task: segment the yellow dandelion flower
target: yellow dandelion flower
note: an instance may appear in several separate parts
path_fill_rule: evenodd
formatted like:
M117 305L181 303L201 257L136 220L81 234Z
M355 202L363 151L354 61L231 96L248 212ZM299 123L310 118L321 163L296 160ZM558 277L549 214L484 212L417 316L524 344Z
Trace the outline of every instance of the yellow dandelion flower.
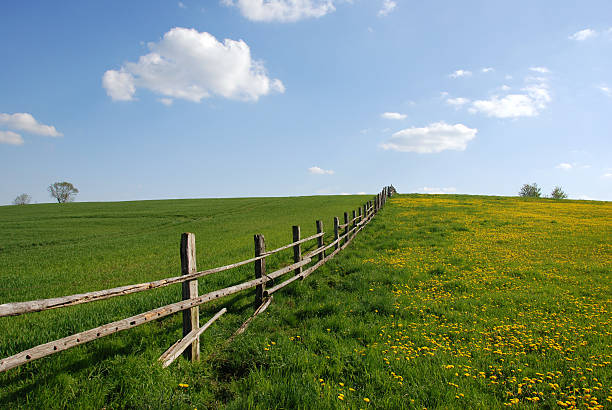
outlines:
M189 385L184 383L179 383L178 386L182 388L186 388L190 386Z
M370 399L366 397L362 400L364 400L364 402L369 403L370 401Z

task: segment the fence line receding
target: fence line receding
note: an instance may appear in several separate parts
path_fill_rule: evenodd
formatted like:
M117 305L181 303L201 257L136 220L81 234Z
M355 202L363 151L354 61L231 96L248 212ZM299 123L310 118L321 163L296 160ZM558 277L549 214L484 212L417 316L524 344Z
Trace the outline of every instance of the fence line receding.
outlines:
M254 236L255 254L253 258L231 264L197 272L195 254L195 234L183 233L181 237L181 275L155 281L78 294L62 297L23 302L0 304L0 317L18 315L70 306L159 288L178 283L182 283L182 300L174 303L37 346L0 360L0 373L29 362L123 330L129 329L178 312L183 312L183 337L158 358L166 367L182 354L187 360L198 361L200 357L200 335L216 320L226 312L225 308L220 311L203 326L199 327L199 305L248 289L255 288L255 312L236 332L242 332L254 317L265 310L271 301L272 294L297 280L303 280L345 248L372 219L395 191L392 186L388 186L352 214L345 212L342 225L334 216L333 241L325 245L322 221L316 220L317 233L301 239L300 226L293 226L293 242L270 251L266 251L264 235L258 234ZM198 295L198 278L235 268L250 263L254 264L255 279L200 295ZM266 272L266 257L291 248L293 252L293 263L270 273ZM317 248L306 253L302 253L302 245L315 239ZM275 280L291 272L292 276L275 285Z

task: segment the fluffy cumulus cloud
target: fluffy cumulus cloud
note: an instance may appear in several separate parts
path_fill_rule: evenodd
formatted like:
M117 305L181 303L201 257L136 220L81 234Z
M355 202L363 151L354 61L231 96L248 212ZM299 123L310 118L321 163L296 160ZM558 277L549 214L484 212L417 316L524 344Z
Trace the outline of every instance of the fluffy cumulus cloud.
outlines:
M495 95L486 100L477 100L472 103L469 111L473 113L481 113L490 117L503 118L533 117L539 115L540 112L546 108L551 99L548 86L546 82L541 82L528 85L520 91L524 93L510 94L503 96Z
M196 102L215 95L230 99L246 101L257 101L259 97L275 92L284 92L285 88L280 80L268 77L263 63L252 59L249 46L242 40L237 41L226 38L222 43L209 33L185 28L173 28L165 34L159 42L147 44L151 52L140 57L137 62L128 62L118 70L109 70L104 73L102 81L108 95L114 100L132 100L138 88L147 89L162 96L164 104L169 105L172 99L181 99Z
M23 138L18 134L14 132L10 131L4 131L0 130L0 144L18 145L22 145L24 142Z
M456 98L449 98L446 100L447 104L454 106L458 108L470 102L470 100L466 98L458 97Z
M569 170L573 168L573 165L569 163L561 163L557 165L556 168L564 170Z
M454 150L461 151L465 150L468 142L475 138L478 130L469 128L462 124L449 125L444 122L437 122L421 128L412 127L394 133L391 138L381 145L384 150L393 150L403 152L430 153L437 153L446 150Z
M263 22L294 22L305 19L312 18L318 18L336 10L332 0L222 0L222 3L228 6L236 7L244 17L252 21Z
M14 114L0 113L0 126L11 130L22 131L28 133L42 136L59 137L63 135L62 133L58 132L54 126L47 125L39 123L30 113L16 113Z
M317 166L313 166L313 167L308 168L309 173L317 175L333 175L335 171L331 170L326 170L321 168Z
M569 36L569 39L579 41L583 41L596 36L597 32L596 31L589 28L587 28L579 31Z
M457 78L464 77L468 77L472 75L472 72L467 70L459 69L449 75L450 78Z
M381 117L385 119L400 120L402 120L406 118L408 116L405 114L403 114L395 112L386 112L382 114L381 113Z
M397 6L396 2L392 0L384 0L381 8L378 12L378 16L381 17L387 16L389 14L394 11Z
M487 73L495 71L494 70L494 68L490 67L484 67L486 68L482 68L481 72L483 73Z

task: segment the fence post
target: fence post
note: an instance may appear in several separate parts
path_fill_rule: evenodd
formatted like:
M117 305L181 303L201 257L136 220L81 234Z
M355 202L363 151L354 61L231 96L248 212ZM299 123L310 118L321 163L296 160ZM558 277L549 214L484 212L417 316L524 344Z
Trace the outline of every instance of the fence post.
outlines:
M317 233L322 233L323 231L323 224L321 220L317 220L316 223L316 227ZM324 246L324 240L322 235L318 239L318 248L320 248ZM320 253L319 252L318 259L320 261L325 257L325 253L324 251Z
M348 241L348 235L349 225L348 220L349 220L348 216L348 212L344 212L344 223L345 227L344 232L345 237L344 241L345 245Z
M367 206L365 203L363 206L363 217L362 221L363 220L367 219Z
M265 253L265 237L261 234L255 234L254 237L255 253L255 257L260 256ZM265 257L254 262L255 278L258 279L265 276ZM255 303L255 309L262 305L266 283L262 283L256 287Z
M363 222L364 217L363 219L362 207L357 208L359 209L358 214L359 212L359 221L360 223Z
M181 274L185 275L197 272L196 261L195 236L193 233L183 233L181 236L180 248L181 270ZM197 306L183 311L183 336L185 336L193 330L199 329L199 307ZM193 279L182 283L182 300L186 300L198 297L198 279ZM191 345L191 347L184 350L183 354L184 358L193 362L200 360L200 343L199 338L196 338Z
M297 244L293 246L294 256L294 262L296 263L301 261L302 260L301 253L301 244ZM293 242L299 241L300 239L300 226L294 226L292 227L293 233ZM302 267L299 267L294 270L294 273L296 276L302 273Z
M338 217L334 217L334 238L335 244L334 248L336 251L339 247L338 239L339 237L339 221Z
M356 212L354 209L352 212L352 221L353 219L352 226L353 231L354 229L353 236L355 235L356 223Z

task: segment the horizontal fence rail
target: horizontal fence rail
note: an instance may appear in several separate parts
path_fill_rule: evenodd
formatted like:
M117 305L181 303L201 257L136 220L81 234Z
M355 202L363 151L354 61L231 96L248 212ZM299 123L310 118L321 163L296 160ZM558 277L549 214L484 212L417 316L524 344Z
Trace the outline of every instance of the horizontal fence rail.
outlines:
M183 312L183 337L166 351L158 360L166 367L182 354L188 359L194 361L199 360L199 336L226 312L225 307L203 326L199 326L199 305L255 287L255 312L239 329L233 337L242 332L254 317L265 310L271 301L271 295L295 281L304 279L350 244L355 237L372 219L390 196L396 192L393 186L384 188L375 198L352 212L350 220L348 212L344 212L344 224L339 224L338 218L334 218L333 241L325 245L322 221L316 221L317 233L305 238L300 238L300 226L293 226L293 242L270 251L265 251L265 240L263 235L255 235L255 257L231 264L197 272L195 257L195 236L187 232L181 236L181 265L182 275L155 281L78 294L62 297L0 304L0 317L13 316L76 305L159 288L178 283L183 284L183 300L50 342L42 344L0 360L0 373L46 356L176 313ZM254 262L255 279L203 294L198 296L198 278L236 268ZM293 263L266 274L265 258L287 249L293 249ZM316 248L302 255L301 245L316 239ZM293 276L275 285L273 280L294 271Z

